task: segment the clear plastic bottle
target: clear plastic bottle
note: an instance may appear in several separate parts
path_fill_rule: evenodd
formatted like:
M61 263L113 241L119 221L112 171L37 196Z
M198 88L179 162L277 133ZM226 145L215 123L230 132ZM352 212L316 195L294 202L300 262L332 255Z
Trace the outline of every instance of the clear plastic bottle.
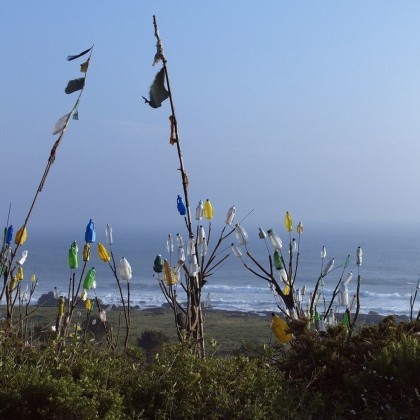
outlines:
M25 249L22 253L21 257L15 262L19 265L23 265L26 260L28 255L28 251L26 250Z
M107 240L107 244L111 246L113 243L113 232L112 227L108 224L107 223L105 231Z
M198 205L196 209L196 220L198 221L202 219L204 214L204 208L202 200L200 200Z
M232 206L228 211L226 216L225 219L225 224L227 225L231 225L233 221L236 214L236 210L235 206Z
M233 254L237 257L241 257L242 255L242 253L239 247L235 244L231 244Z
M240 245L246 245L249 241L248 235L244 228L239 224L236 224L235 227L235 234L237 241L239 244Z
M282 247L282 242L280 238L276 232L272 229L268 229L270 230L267 230L267 234L275 250L280 250Z

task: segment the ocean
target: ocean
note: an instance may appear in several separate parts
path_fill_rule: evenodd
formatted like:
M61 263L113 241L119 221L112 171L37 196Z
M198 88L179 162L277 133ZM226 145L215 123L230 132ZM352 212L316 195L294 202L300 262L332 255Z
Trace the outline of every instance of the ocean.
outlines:
M306 227L301 237L299 263L296 279L296 288L306 286L307 296L313 289L321 270L321 249L325 245L327 253L324 264L334 257L336 267L342 265L350 254L350 264L344 272L344 278L349 271L353 271L353 278L348 287L350 296L355 293L358 268L361 279L361 313L368 313L372 311L384 315L393 314L408 315L410 311L410 297L415 290L420 272L420 229L389 227L344 228L336 227L311 229ZM253 312L278 311L276 298L271 291L267 282L245 269L244 263L255 269L251 261L243 255L243 260L230 253L231 243L236 241L232 234L221 247L217 258L230 254L226 261L208 278L208 282L203 289L203 301L207 300L214 309ZM159 232L148 229L138 229L125 232L114 232L113 254L117 262L124 256L132 266L133 276L130 282L131 305L142 309L162 306L166 302L152 268L156 255L160 254L169 260L166 244L168 233L174 237L174 253L171 258L174 265L177 258L175 232ZM84 243L84 229L76 233L29 232L28 239L19 252L28 249L28 257L24 265L25 278L22 285L29 284L32 273L37 275L38 283L32 303L36 303L41 295L57 288L61 294L66 295L71 274L67 259L69 247L73 240L77 241L79 248L79 269L75 270L77 281L80 277L82 264L81 253ZM87 268L96 267L96 294L105 304L120 305L120 299L116 282L108 265L98 258L95 242L92 246L92 256ZM247 228L249 239L247 249L264 267L268 268L268 252L273 252L271 242L267 242L268 250L264 241L258 238L258 228ZM336 268L325 277L323 292L327 301L343 272L343 268ZM282 227L275 229L283 241L283 255L288 261L288 236ZM220 232L216 226L212 228L207 256L212 250ZM106 245L105 228L96 227L97 241ZM363 250L363 262L360 268L356 264L356 250L359 245ZM182 287L177 285L180 302L184 300ZM420 295L413 312L416 313L420 310ZM334 309L341 313L345 308L335 305ZM208 224L206 220L203 225L207 232ZM187 235L181 231L185 241Z

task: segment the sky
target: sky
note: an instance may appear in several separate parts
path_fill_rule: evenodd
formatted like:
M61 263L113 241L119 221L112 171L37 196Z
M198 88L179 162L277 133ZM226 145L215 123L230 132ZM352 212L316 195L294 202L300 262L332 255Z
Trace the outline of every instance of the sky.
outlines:
M66 55L78 53L95 44L79 111L79 121L71 120L27 228L55 230L85 226L91 217L99 225L109 224L123 228L152 228L183 225L176 208L176 198L182 191L176 147L169 144L169 100L154 110L142 101L161 65L151 66L156 52L152 16L156 15L168 66L185 168L190 179L189 194L193 213L199 200L211 199L215 212L215 221L222 224L227 210L235 204L238 220L246 216L249 225L281 226L286 209L306 226L320 223L333 229L339 224L420 224L420 197L418 186L420 119L420 1L353 1L215 0L210 2L129 0L122 2L78 1L67 2L22 0L4 2L0 19L0 49L3 63L0 69L0 141L3 171L0 222L5 219L11 202L11 224L22 225L38 186L55 139L51 132L56 121L72 109L77 94L67 95L63 92L69 80L82 76L78 69L83 59L67 62Z

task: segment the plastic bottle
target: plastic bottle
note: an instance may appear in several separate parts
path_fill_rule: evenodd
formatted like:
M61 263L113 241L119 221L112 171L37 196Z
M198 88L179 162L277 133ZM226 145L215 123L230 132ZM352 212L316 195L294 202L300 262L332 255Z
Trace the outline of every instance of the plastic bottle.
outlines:
M286 214L284 220L284 225L286 229L287 232L291 232L293 228L293 224L291 215L290 215L289 211L286 211Z
M78 251L78 247L76 241L75 242L74 240L69 249L68 257L68 261L70 269L77 269L78 267L78 254L77 256Z
M277 270L280 270L285 267L284 266L280 255L276 249L274 252L273 259L274 265Z
M97 247L98 251L98 255L100 259L104 262L109 262L111 258L111 257L108 251L103 244L98 242Z
M197 240L197 245L201 245L203 241L204 239L205 241L205 231L203 227L204 226L200 226L198 231Z
M211 220L214 216L214 213L212 205L209 199L206 199L204 206L204 216L207 220Z
M282 247L282 242L280 238L277 234L273 229L269 229L268 231L267 229L267 234L275 250L280 250Z
M155 258L153 266L153 270L157 273L162 273L163 269L163 259L161 255L159 253Z
M195 239L190 237L187 249L187 254L190 255L194 255L196 252L195 243Z
M242 253L239 247L235 244L231 244L233 254L237 257L241 257L242 255Z
M287 284L288 280L288 276L286 271L284 267L282 268L281 268L279 272L281 280L285 283Z
M89 269L87 273L83 284L83 288L87 290L92 289L94 285L95 279L95 270L93 267Z
M299 235L302 234L304 229L303 230L303 225L301 221L300 221L297 226L296 230Z
M265 239L267 236L266 232L264 231L262 227L259 227L259 238L261 239Z
M65 301L64 297L60 297L58 303L58 316L60 317L64 315L64 311Z
M202 219L204 214L204 208L202 200L200 200L198 205L196 209L196 220L198 221Z
M175 281L173 277L172 276L172 271L170 267L169 262L166 260L164 260L164 266L163 264L164 272L164 279L165 283L167 286L171 286L175 284Z
M185 258L185 251L183 247L179 247L181 248L178 248L178 265L182 266L183 264L184 266Z
M186 208L182 198L179 194L177 197L177 208L180 215L182 216L186 215Z
M20 245L20 246L24 244L27 238L27 232L26 227L22 226L17 232L15 236L15 244Z
M205 256L207 253L208 247L207 242L205 238L203 238L203 240L199 247L200 247L200 254L201 256Z
M167 249L168 253L172 253L174 249L173 240L172 235L170 234L168 234L168 237L166 245L167 245Z
M235 227L235 234L237 241L239 244L240 245L245 245L249 242L248 235L244 228L239 224L236 224Z
M334 264L334 258L332 258L325 267L323 272L322 275L323 276L327 275L333 268Z
M5 243L10 245L11 242L13 237L13 225L10 225L7 229Z
M91 243L95 242L96 238L96 232L94 227L94 223L91 218L86 228L85 235L85 242L87 243Z
M17 264L19 265L23 265L26 260L28 255L28 251L26 250L25 249L22 253L21 258L16 261Z
M91 252L89 243L86 243L84 246L82 257L84 262L85 261L86 262L90 260Z
M107 244L111 246L113 243L113 232L112 227L108 224L107 223L105 231L107 240Z
M236 210L235 206L232 206L228 211L225 220L225 224L227 225L231 225L233 221L236 214Z
M190 259L189 268L189 276L192 277L197 275L199 269L196 255L191 255Z
M340 304L343 306L347 306L349 303L348 289L346 285L343 283L341 283L340 288Z
M120 274L122 279L128 281L132 278L132 270L130 265L128 261L123 257L120 261L119 270Z
M176 236L177 244L179 248L184 247L184 241L182 236L180 235L182 234L177 233Z
M352 271L350 271L345 279L344 278L343 284L347 286L349 284L352 279L353 275Z
M360 246L357 248L356 257L356 262L358 266L361 266L362 264L363 256L363 252L361 247Z

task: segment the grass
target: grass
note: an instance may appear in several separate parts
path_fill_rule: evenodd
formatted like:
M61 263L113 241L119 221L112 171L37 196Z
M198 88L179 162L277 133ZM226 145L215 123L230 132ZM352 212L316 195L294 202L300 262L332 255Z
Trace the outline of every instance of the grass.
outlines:
M266 344L273 340L270 326L271 316L260 316L253 313L208 310L205 314L205 336L208 349L211 341L216 343L216 354L220 355L229 353L240 347L243 343ZM162 332L168 337L171 343L178 343L172 310L165 308L154 308L142 310L131 310L131 327L129 345L137 347L137 340L145 330L154 330ZM56 307L39 307L29 318L29 330L33 329L38 326L48 327L55 325L57 311ZM107 319L112 325L115 335L119 325L121 325L120 337L122 338L125 326L123 312L118 309L107 309ZM86 310L81 308L79 317L74 317L74 322L83 322L86 318ZM18 322L19 317L17 307L14 313L14 322ZM93 316L97 313L92 311ZM4 308L0 309L4 312Z

